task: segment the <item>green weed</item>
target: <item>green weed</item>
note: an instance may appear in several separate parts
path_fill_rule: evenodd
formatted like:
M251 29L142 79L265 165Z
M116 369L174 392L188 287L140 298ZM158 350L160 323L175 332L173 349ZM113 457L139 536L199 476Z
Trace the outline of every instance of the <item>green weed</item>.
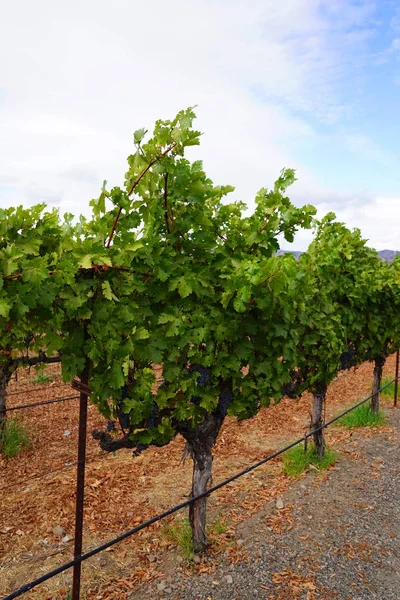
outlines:
M43 368L36 376L31 383L36 384L40 384L49 383L53 381L53 377L45 374Z
M181 518L177 518L172 522L168 523L164 522L161 531L162 537L169 542L177 546L181 554L187 561L191 561L194 556L192 538L192 534L189 519L185 517ZM223 517L219 517L214 523L207 525L207 533L210 537L210 544L213 544L218 536L228 531L229 526Z
M386 418L383 412L379 411L377 414L372 411L371 404L366 402L344 416L338 420L338 423L348 428L367 427L376 427L384 425L386 421Z
M219 535L224 533L229 529L229 525L228 524L224 519L223 517L219 517L214 523L208 526L208 533L213 534L217 534Z
M32 443L28 428L19 418L8 418L5 423L3 429L0 433L0 450L6 458L11 458L17 455L24 450L28 449Z
M162 537L178 547L180 552L185 559L189 561L193 558L194 554L193 550L192 537L189 519L185 517L183 518L177 518L171 523L164 522L161 531Z
M321 460L315 449L313 444L309 444L306 453L302 445L299 444L284 453L283 458L283 472L291 476L299 477L311 464L320 471L321 471L336 463L337 455L336 451L330 448L326 448L324 457Z
M393 382L381 392L381 395L385 398L393 399L394 397L394 382ZM381 387L383 387L388 384L392 381L392 377L386 377L382 380Z

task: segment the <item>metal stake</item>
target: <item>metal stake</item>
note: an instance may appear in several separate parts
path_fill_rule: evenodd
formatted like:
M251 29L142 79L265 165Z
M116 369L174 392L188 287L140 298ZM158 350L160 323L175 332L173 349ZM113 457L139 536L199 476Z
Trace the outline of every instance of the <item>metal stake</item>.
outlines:
M82 550L83 522L85 475L86 443L88 394L87 389L89 378L89 364L87 359L81 378L82 389L80 391L79 418L78 458L77 471L76 502L75 530L74 551L74 558L80 557ZM72 600L80 600L81 562L73 566L73 577Z
M399 349L396 354L396 369L395 374L394 393L394 406L397 407L398 389L399 368L400 351Z

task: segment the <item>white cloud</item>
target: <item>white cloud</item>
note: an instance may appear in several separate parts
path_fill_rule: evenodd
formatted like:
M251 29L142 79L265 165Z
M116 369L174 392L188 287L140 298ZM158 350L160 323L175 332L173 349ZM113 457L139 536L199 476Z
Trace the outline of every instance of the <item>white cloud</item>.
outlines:
M363 236L369 240L370 245L374 247L378 250L387 249L399 249L398 225L400 218L400 197L383 197L377 196L372 203L368 203L361 209L351 208L343 211L343 219L350 227L359 227L362 231Z
M367 135L360 133L348 133L343 135L345 146L359 158L363 158L368 161L371 161L377 164L396 166L396 157L390 152L381 147Z
M383 50L376 53L373 57L373 64L377 66L389 63L390 60L393 59L397 61L400 59L400 37L396 37L391 40L390 45Z
M400 4L397 4L396 9L395 7L394 15L391 20L390 23L390 27L394 33L400 33Z
M357 228L361 230L363 237L368 240L368 244L377 250L389 249L394 250L399 248L398 224L400 220L400 197L373 197L361 192L360 194L337 195L336 203L332 202L332 196L325 196L328 200L323 202L323 195L318 194L319 202L313 202L318 206L317 218L321 218L329 212L334 212L338 221L343 222L351 229ZM296 237L293 248L302 251L306 250L310 240L310 234L306 231L300 231ZM283 249L289 249L288 244L282 243ZM309 200L313 203L312 195Z
M194 149L191 155L203 158L208 173L216 182L236 185L235 197L250 201L260 186L271 185L283 167L293 166L299 170L294 197L334 198L335 190L325 190L309 166L293 159L294 150L317 137L315 122L336 123L352 114L355 100L346 94L346 75L364 63L366 45L373 32L373 3L344 0L255 0L250 3L240 0L176 0L141 3L130 0L116 0L111 4L103 0L61 3L39 0L34 3L23 0L18 3L8 3L0 24L0 54L8 58L0 64L0 81L4 92L0 96L0 185L9 182L0 194L0 204L46 199L59 205L61 210L79 213L98 192L104 179L113 185L122 183L134 129L144 126L150 128L156 118L169 118L182 108L198 103L198 127L205 132L200 150Z

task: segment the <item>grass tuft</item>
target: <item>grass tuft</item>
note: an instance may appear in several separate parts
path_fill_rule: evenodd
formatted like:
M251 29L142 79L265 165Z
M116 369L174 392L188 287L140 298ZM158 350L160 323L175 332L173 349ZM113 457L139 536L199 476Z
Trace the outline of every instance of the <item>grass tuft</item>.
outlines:
M29 448L32 443L28 428L19 418L8 418L5 422L3 430L0 433L0 450L6 458L11 458L16 456L21 452Z
M188 561L193 560L194 555L192 539L192 534L189 519L186 517L181 518L177 517L174 521L169 523L164 522L162 526L161 533L162 537L170 543L177 546L182 556ZM217 537L229 531L229 525L223 517L219 517L214 523L207 525L207 532L210 537L209 542L211 545L215 543Z
M283 454L283 472L291 476L298 477L311 465L321 472L336 463L337 457L337 453L334 449L326 448L324 457L321 459L316 452L313 444L309 444L306 452L304 451L304 447L300 443Z
M221 515L213 524L209 525L208 529L208 533L212 535L213 534L220 535L227 532L229 529L229 525L226 521Z
M178 547L180 552L185 559L191 561L194 555L190 523L188 517L177 518L171 523L164 522L161 531L162 537Z
M394 397L394 382L393 382L386 388L381 392L381 394L384 398L388 398L393 399ZM381 387L383 387L393 380L392 379L391 377L386 377L382 379Z
M376 414L373 412L370 403L364 403L337 421L339 424L348 428L367 427L376 427L384 425L386 422L385 414L381 411Z
M44 373L44 367L41 367L38 371L38 373L31 383L36 384L40 384L49 383L53 381L53 377Z

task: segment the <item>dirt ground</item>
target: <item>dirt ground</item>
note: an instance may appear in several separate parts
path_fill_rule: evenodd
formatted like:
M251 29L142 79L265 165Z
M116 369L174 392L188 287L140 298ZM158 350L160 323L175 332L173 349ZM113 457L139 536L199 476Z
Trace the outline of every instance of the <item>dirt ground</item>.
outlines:
M0 459L0 592L2 596L72 558L76 468L78 400L23 410L21 416L32 431L33 444L30 450L10 460ZM151 448L133 460L129 450L120 450L115 456L101 452L96 441L88 434L86 488L84 523L84 551L89 550L186 498L190 489L191 471L190 460L182 465L183 438L178 437L166 448ZM89 600L126 600L141 584L160 580L176 560L180 560L175 548L161 535L162 525L157 524L84 563L82 578L82 598ZM308 425L311 400L306 393L300 400L283 399L278 405L263 410L253 419L239 423L229 417L224 424L215 449L213 481L219 481L302 435ZM285 493L293 484L293 479L282 474L280 459L276 459L214 494L209 501L210 522L222 518L230 527L214 539L209 554L209 561L226 554L232 565L245 560L248 551L236 541L240 538L240 524L262 509L267 503ZM372 380L372 365L366 363L354 371L343 373L329 387L327 403L327 419L369 393ZM23 372L9 386L8 407L59 397L76 395L70 387L62 384L58 368L55 364L44 371L52 375L53 382L46 385L32 385L33 373ZM73 574L66 572L25 595L32 600L67 599ZM329 444L342 445L350 435L347 431L333 427L328 432ZM88 431L104 427L104 420L92 404L89 409ZM206 572L212 568L208 562L182 568L182 574ZM385 375L392 377L394 373L394 357L390 357L385 367ZM57 526L66 531L63 536L52 531Z
M400 587L400 516L398 510L400 475L399 467L400 431L400 410L387 407L388 424L375 430L362 429L354 431L350 439L343 440L335 445L339 452L337 463L327 471L320 472L313 470L305 473L277 500L271 500L260 510L237 526L235 533L243 555L241 561L231 561L229 555L203 557L197 572L187 575L179 564L174 565L152 584L143 585L130 596L129 600L165 599L180 600L398 600Z

